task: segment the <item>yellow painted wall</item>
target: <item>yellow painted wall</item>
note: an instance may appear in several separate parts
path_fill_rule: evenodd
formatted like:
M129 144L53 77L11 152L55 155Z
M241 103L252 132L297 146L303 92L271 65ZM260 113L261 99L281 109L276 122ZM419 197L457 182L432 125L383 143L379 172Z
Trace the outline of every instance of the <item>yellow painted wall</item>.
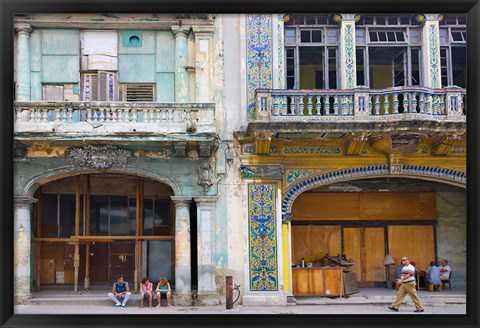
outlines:
M391 65L371 65L370 78L371 87L375 89L380 88L392 87L392 69Z

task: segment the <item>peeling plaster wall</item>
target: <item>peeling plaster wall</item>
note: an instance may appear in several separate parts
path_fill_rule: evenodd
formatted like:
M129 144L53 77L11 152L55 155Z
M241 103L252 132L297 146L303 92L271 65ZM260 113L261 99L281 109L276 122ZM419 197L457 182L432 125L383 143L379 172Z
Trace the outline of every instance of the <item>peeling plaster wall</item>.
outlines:
M437 247L438 261L444 259L448 260L453 272L452 279L452 288L466 287L466 261L467 257L466 238L466 233L467 229L466 222L466 192L439 192L436 194L437 214Z

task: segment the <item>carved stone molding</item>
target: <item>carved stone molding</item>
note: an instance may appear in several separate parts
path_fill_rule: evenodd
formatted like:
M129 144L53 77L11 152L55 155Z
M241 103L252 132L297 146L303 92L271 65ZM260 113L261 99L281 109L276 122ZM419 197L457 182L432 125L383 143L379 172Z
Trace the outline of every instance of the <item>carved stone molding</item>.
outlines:
M202 186L203 186L204 192L207 193L209 189L213 184L214 183L213 178L213 166L211 162L205 161L206 162L201 162L198 167L198 176L197 183Z
M128 158L132 156L130 151L119 149L115 146L111 145L87 145L82 148L73 148L70 152L70 158L73 164L78 167L87 168L100 169L104 170L114 166L120 167L124 167L127 163Z

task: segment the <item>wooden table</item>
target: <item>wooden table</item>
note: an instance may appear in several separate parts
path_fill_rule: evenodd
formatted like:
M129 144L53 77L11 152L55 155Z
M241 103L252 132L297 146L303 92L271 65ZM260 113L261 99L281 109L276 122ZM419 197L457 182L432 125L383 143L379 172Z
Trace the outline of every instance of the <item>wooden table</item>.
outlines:
M292 273L293 295L309 295L332 296L344 296L343 275L343 267L331 267L327 268L319 267L314 267L312 268L293 268Z

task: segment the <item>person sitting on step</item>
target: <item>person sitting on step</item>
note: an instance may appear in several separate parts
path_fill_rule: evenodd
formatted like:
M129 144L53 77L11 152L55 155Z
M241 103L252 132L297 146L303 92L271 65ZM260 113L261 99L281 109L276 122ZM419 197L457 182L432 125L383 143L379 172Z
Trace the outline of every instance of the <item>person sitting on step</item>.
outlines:
M167 301L167 306L171 308L173 306L171 303L171 288L169 283L166 277L161 277L163 278L160 278L156 288L156 292L157 298L158 303L157 308L161 308L161 298L165 297L166 295Z
M117 282L113 283L112 290L109 294L108 292L108 297L114 302L116 303L115 307L126 307L127 303L131 296L131 294L129 288L128 282L124 281L123 279L123 275L119 275L117 278ZM123 299L123 304L119 301Z
M148 297L149 303L149 307L152 307L153 293L153 285L150 281L148 277L144 277L141 282L140 285L140 291L141 295L140 304L140 308L142 308L143 307L144 299Z

